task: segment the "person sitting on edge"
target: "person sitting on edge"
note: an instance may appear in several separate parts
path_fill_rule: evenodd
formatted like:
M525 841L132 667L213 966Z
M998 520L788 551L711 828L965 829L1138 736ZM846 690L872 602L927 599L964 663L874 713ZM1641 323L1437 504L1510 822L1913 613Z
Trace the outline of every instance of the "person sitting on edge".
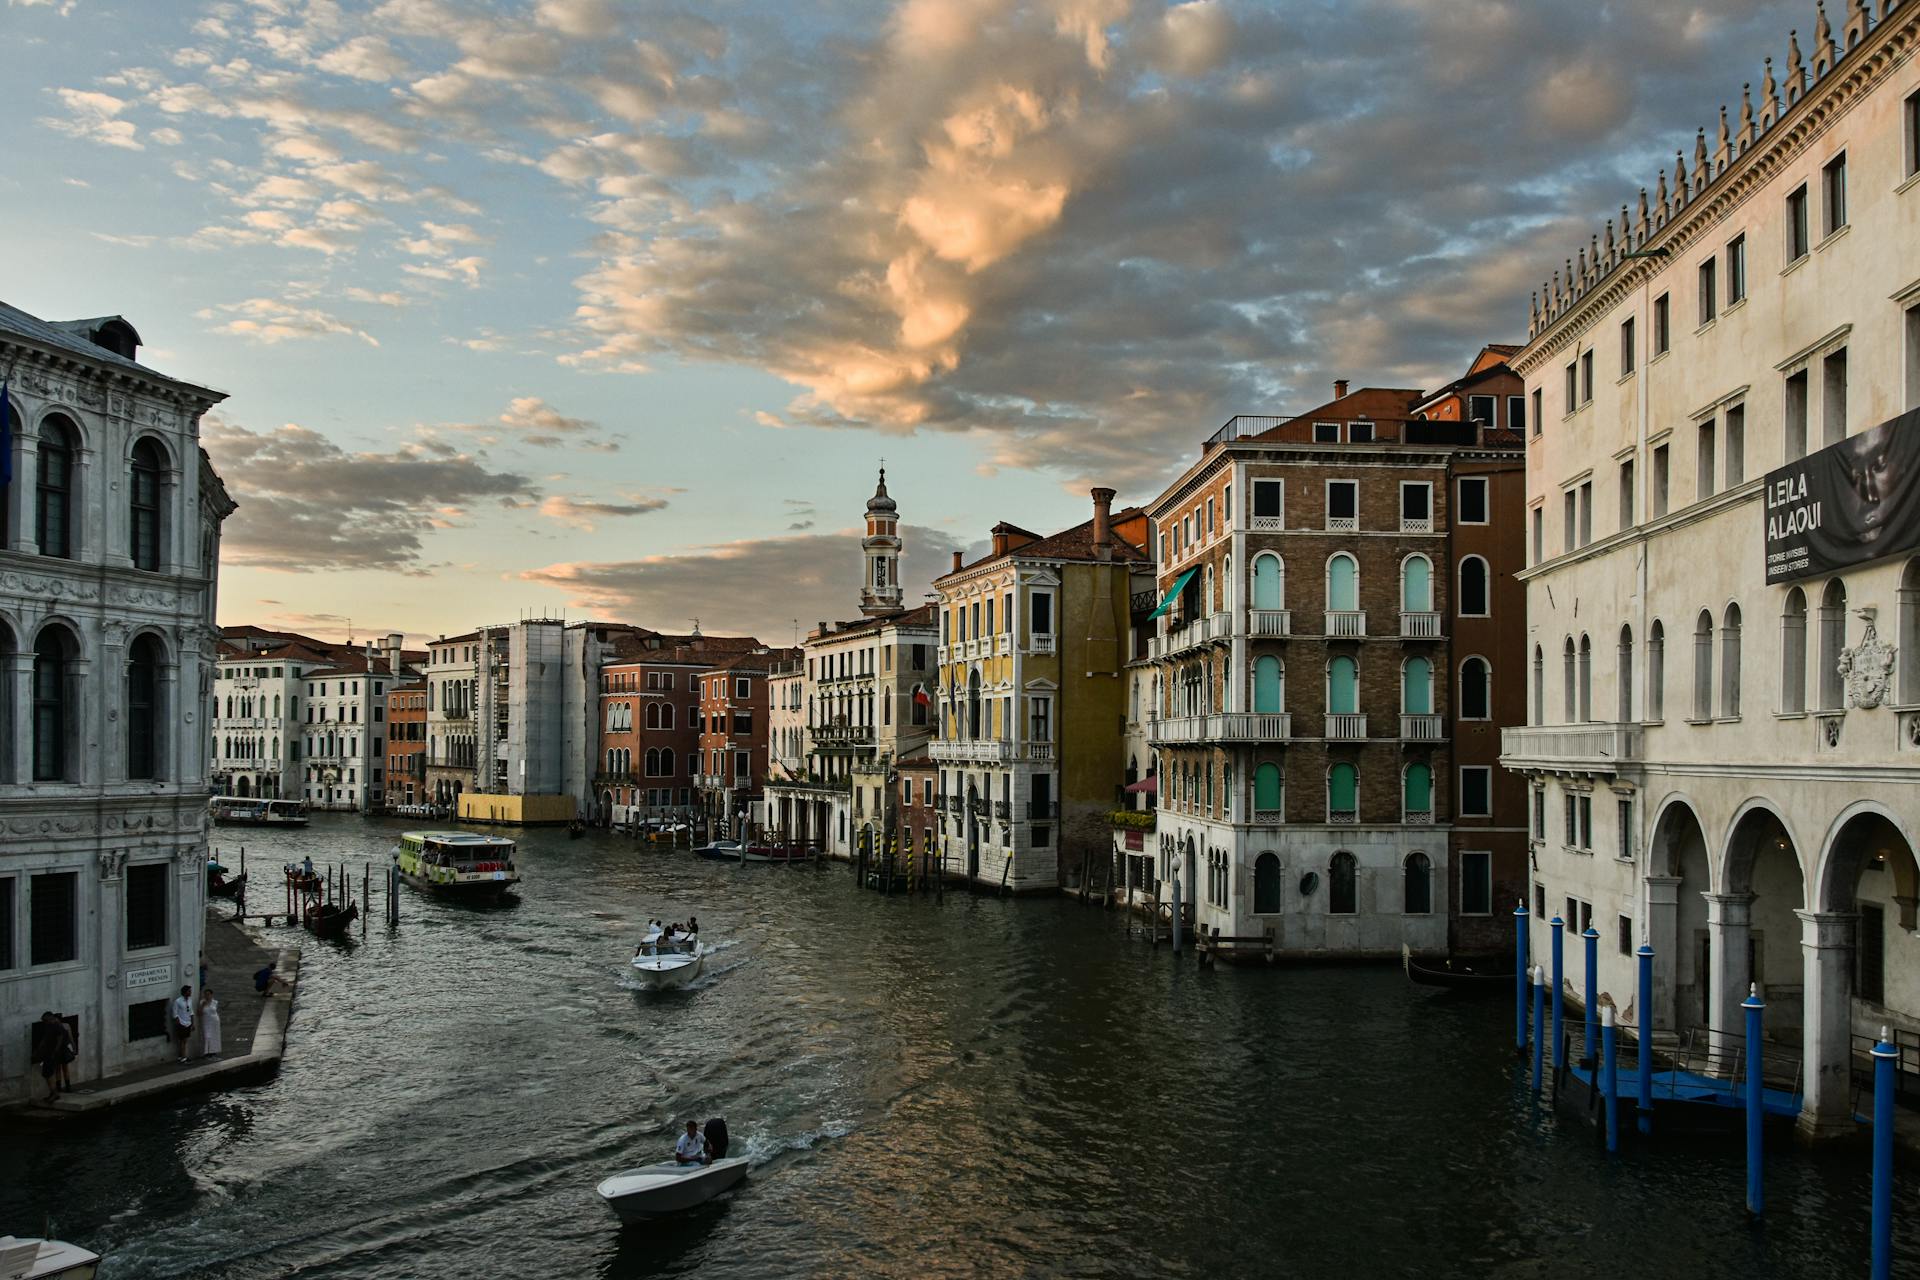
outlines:
M270 963L254 973L253 979L256 992L263 997L268 996L272 991L275 984L291 988L286 979L276 974L274 964Z
M707 1163L706 1145L699 1133L697 1123L689 1119L685 1125L685 1133L676 1141L675 1152L676 1163L682 1165Z

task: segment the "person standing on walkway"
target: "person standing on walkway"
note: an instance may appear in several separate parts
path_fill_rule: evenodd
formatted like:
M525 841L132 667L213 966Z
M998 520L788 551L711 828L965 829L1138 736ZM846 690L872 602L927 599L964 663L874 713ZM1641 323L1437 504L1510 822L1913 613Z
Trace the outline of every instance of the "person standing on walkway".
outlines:
M200 1034L200 1056L219 1057L222 1051L221 1026L219 1004L210 988L203 986L196 1008Z
M42 1016L40 1041L42 1074L48 1086L47 1102L54 1102L62 1088L70 1091L71 1085L67 1078L68 1066L75 1056L71 1028L52 1011L45 1011Z
M176 1049L176 1062L183 1063L187 1062L187 1049L193 1029L193 1010L190 998L192 990L191 986L183 986L178 996L171 1002L170 1017L170 1028Z

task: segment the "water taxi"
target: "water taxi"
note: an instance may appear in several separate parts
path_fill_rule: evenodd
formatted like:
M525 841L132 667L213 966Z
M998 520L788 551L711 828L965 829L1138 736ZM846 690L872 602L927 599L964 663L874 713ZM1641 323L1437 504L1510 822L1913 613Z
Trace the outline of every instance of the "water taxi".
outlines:
M217 796L209 800L209 815L216 825L231 826L306 827L310 820L304 801L227 796Z
M520 879L514 860L516 843L503 837L452 831L403 833L393 853L401 878L418 888L447 896L469 898L498 897L514 888Z

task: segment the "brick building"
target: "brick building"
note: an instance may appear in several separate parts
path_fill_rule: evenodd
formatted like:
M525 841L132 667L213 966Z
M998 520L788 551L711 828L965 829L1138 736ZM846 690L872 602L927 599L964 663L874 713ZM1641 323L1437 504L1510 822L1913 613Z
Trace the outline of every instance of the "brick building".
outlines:
M427 803L426 774L427 684L425 679L389 689L387 696L387 771L385 797L387 808Z
M898 804L896 829L898 866L913 869L916 875L931 874L938 863L941 820L938 789L938 765L927 755L923 753L898 762L895 768Z
M1148 648L1156 670L1157 872L1164 901L1176 876L1194 921L1230 935L1272 934L1282 952L1397 955L1402 943L1434 955L1497 933L1495 906L1523 881L1524 793L1496 769L1498 720L1492 692L1517 678L1525 624L1511 577L1521 536L1518 481L1524 450L1503 422L1520 386L1497 353L1468 376L1498 421L1459 420L1460 387L1437 393L1337 385L1334 399L1297 418L1235 418L1205 443L1201 456L1150 508L1158 529L1159 627Z
M698 810L694 787L700 771L700 674L724 659L763 647L751 637L680 636L648 632L625 637L615 644L615 659L600 667L598 716L599 762L592 781L594 821L604 824L623 825L649 818L689 818Z
M732 656L711 664L699 673L699 741L695 781L696 801L703 812L710 831L744 835L749 824L757 824L767 770L769 719L769 678L774 664L794 657L794 650L761 650Z

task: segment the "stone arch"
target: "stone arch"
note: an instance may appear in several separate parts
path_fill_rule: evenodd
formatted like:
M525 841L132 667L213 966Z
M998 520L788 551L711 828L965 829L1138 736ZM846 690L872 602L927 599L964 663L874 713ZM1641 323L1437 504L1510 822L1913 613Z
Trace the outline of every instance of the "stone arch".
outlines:
M1876 854L1885 854L1897 897L1920 896L1920 864L1915 851L1920 849L1920 829L1877 801L1861 800L1851 803L1837 815L1824 834L1809 895L1813 911L1846 913L1855 909L1859 878ZM1909 930L1915 929L1910 906L1902 925ZM1904 853L1904 865L1892 856Z
M1712 888L1711 867L1704 827L1694 798L1678 791L1666 794L1655 806L1646 852L1647 899L1641 934L1655 951L1655 1006L1652 1025L1666 1029L1695 1026L1707 1021L1706 1002L1710 976L1705 963L1709 921L1705 895Z
M1752 797L1740 805L1729 825L1717 881L1722 924L1715 930L1712 944L1726 954L1709 956L1715 978L1715 999L1709 1025L1730 1031L1739 1025L1738 1007L1753 984L1760 984L1766 1003L1769 1035L1795 1034L1803 1024L1804 960L1800 914L1807 900L1805 874L1796 839L1780 812L1768 801Z

